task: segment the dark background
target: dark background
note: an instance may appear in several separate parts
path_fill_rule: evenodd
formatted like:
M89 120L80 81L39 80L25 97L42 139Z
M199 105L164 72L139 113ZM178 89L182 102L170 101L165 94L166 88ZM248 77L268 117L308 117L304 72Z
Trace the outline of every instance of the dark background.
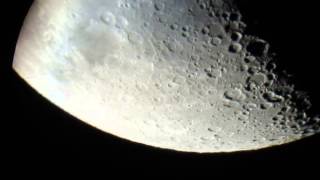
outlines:
M87 166L96 163L101 163L103 167L119 167L184 168L205 168L214 171L218 168L229 168L268 167L267 172L276 169L281 170L289 168L310 170L317 167L312 163L320 161L320 136L318 135L285 145L256 151L225 154L204 154L184 153L158 149L126 141L92 128L71 116L49 103L26 84L11 68L15 46L23 20L32 2L31 0L12 0L1 4L1 24L0 73L1 125L4 129L5 144L2 148L8 151L3 155L15 162L29 164L36 162L57 162L61 164L78 162ZM298 76L295 80L298 86L310 92L316 104L315 108L319 109L317 105L320 101L318 93L319 73L318 67L319 29L317 25L319 22L316 11L316 3L301 3L264 0L242 0L238 2L244 16L252 18L245 19L249 26L248 33L257 35L269 41L275 51L279 53L279 63Z

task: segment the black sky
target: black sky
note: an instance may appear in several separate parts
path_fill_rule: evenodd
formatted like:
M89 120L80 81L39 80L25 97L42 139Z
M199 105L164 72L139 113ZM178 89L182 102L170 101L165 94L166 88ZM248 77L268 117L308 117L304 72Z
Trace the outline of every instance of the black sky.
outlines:
M15 45L23 20L32 1L28 0L11 0L1 5L1 30L0 69L1 105L2 117L0 117L5 134L5 143L9 143L3 148L9 151L4 155L20 162L25 159L32 160L40 159L47 162L53 161L75 160L80 162L86 160L95 163L102 163L107 167L166 167L205 168L213 171L217 168L242 167L249 167L269 165L273 168L292 167L310 168L312 162L320 162L320 135L315 136L286 145L257 151L226 154L205 154L181 153L153 148L123 140L97 130L81 122L49 103L32 89L12 71L11 66ZM302 87L311 92L317 103L319 102L319 72L317 64L319 60L318 49L319 32L317 26L318 21L314 4L297 4L293 3L287 4L276 1L253 1L243 0L245 4L241 6L243 13L254 18L247 19L251 27L248 32L262 37L271 43L276 51L281 52L278 59L283 59L280 63L294 73L298 74L297 83Z

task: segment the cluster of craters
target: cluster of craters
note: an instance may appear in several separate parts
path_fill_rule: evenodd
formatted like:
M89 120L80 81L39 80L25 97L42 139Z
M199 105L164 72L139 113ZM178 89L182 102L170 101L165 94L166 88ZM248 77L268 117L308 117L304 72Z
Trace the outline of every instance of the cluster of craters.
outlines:
M68 75L68 79L77 85L74 93L83 86L85 91L92 92L97 102L116 117L115 121L128 129L111 129L107 125L102 129L128 139L150 145L184 151L209 152L234 151L256 149L289 142L319 132L320 118L307 113L312 104L306 93L299 91L290 80L291 75L276 66L278 60L270 49L270 44L265 40L245 33L246 25L240 12L231 0L122 0L112 1L100 0L90 1L80 0L76 2L66 1L72 8L65 10L72 15L69 23L62 23L69 31L59 35L63 43L55 45L56 53L67 53L59 57L68 63L64 66L57 66L55 61L55 74L60 73L59 77Z
M164 118L186 124L182 128L186 129L179 139L192 148L196 148L200 151L205 151L213 147L221 150L255 148L283 143L311 134L318 130L318 118L308 116L307 111L311 105L307 95L295 88L294 84L290 84L290 75L284 71L278 69L274 53L269 51L270 45L264 40L245 33L246 25L242 20L241 12L229 1L216 0L176 1L125 1L120 8L128 9L136 7L135 14L139 19L135 19L135 24L124 30L129 34L133 32L143 39L143 44L131 41L133 48L151 46L151 51L143 52L138 56L147 61L153 62L153 72L150 76L152 81L159 91L155 90L151 93L162 98L153 98L149 105L154 106L155 113L167 113L161 107L161 103L168 105L172 108L172 114L166 114ZM103 18L104 23L110 22L113 18ZM168 128L160 123L156 126L163 129ZM139 7L144 7L144 11L139 12ZM194 115L188 113L180 114L190 110ZM203 133L205 129L210 129L209 133ZM298 106L301 101L305 106ZM220 139L211 138L219 135ZM152 84L146 82L147 86L152 86ZM163 79L158 78L162 76L168 77ZM170 69L170 72L161 69ZM172 131L178 130L173 128Z

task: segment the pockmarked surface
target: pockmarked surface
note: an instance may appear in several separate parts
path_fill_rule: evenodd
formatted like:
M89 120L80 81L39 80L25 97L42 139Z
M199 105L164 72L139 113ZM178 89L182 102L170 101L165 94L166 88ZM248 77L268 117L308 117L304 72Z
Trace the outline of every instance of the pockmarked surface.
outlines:
M101 130L119 137L147 145L181 151L196 152L226 152L258 149L290 142L318 133L320 117L306 113L312 104L306 93L300 91L289 81L290 75L277 69L277 61L269 50L270 44L262 39L244 33L247 24L242 21L241 13L231 0L58 0L36 0L33 5L25 21L17 46L13 67L19 75L41 94L57 106L81 120Z

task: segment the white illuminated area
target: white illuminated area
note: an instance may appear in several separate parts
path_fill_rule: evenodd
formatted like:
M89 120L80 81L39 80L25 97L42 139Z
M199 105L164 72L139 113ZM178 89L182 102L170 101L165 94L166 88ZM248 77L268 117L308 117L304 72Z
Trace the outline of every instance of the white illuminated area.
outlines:
M37 91L57 106L81 120L107 133L139 143L173 150L193 152L226 152L258 149L290 142L314 134L317 130L313 124L304 125L299 121L314 121L315 117L308 117L304 109L297 109L294 99L278 92L279 89L288 94L299 91L291 84L278 80L279 75L272 70L265 68L270 64L272 59L268 54L269 45L266 41L243 33L246 26L241 20L241 13L229 0L203 1L182 0L36 0L32 7L22 29L16 51L13 67L17 73ZM253 54L246 48L252 43L260 43L265 45L264 51L259 54ZM227 25L232 26L231 30L225 30ZM230 16L236 16L231 21Z

